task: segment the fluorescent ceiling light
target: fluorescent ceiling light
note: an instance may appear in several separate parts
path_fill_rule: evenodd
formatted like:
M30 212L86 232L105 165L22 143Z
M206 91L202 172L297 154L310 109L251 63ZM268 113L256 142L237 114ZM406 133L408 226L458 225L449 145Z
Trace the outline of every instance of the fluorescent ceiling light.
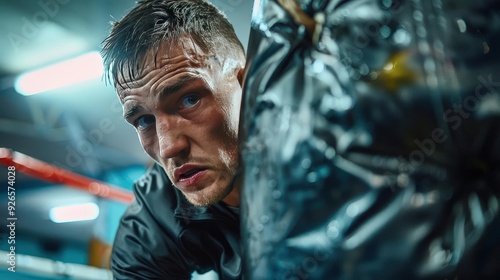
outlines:
M103 66L102 59L98 51L79 56L75 58L22 74L16 79L15 86L16 91L23 95L31 95L79 83L85 81L101 77L103 73Z
M56 223L60 223L73 222L80 221L93 220L97 218L99 214L99 207L95 203L91 202L91 203L76 204L56 207L52 208L49 213L50 220Z

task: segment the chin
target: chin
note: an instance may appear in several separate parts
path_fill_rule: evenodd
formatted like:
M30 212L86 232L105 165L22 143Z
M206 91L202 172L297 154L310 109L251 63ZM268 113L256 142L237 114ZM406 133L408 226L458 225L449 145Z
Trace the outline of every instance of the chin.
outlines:
M193 205L199 207L207 207L215 204L221 201L228 195L231 190L230 186L225 188L213 190L206 188L197 192L192 193L184 194L187 200Z
M185 195L186 199L194 206L199 207L207 207L215 204L221 200L207 198L203 197L201 198L196 195L194 195L190 194L192 195Z

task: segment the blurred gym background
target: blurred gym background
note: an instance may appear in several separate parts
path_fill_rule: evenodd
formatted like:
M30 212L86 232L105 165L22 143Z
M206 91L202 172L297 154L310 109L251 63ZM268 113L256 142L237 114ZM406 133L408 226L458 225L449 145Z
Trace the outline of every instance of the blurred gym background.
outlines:
M126 208L126 203L99 197L69 185L51 183L24 174L17 169L13 179L6 165L11 149L18 159L27 160L22 154L81 175L105 182L131 192L133 182L140 177L151 162L143 151L133 128L122 119L122 110L113 88L102 81L99 57L95 56L114 19L119 19L134 6L134 0L18 0L1 2L0 13L0 146L4 164L0 164L0 261L0 279L109 279L108 265L110 249L121 216ZM253 0L211 0L228 16L244 46L247 46ZM45 67L59 72L35 73L42 76L31 77L24 74ZM15 274L12 270L12 253L11 246L15 246ZM59 70L49 67L63 63Z

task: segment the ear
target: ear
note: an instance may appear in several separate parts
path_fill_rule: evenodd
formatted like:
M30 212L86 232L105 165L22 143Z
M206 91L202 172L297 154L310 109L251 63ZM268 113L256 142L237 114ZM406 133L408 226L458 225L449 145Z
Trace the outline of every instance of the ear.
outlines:
M237 78L241 87L243 87L243 83L245 71L245 68L242 66L241 66L236 70L238 71L237 74Z

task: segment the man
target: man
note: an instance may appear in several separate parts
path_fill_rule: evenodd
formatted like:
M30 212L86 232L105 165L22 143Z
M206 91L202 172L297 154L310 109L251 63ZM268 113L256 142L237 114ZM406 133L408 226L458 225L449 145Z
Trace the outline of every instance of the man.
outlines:
M106 69L114 84L123 106L125 120L135 127L144 150L157 162L134 187L136 199L123 216L113 247L111 266L115 279L189 279L193 271L204 272L214 269L222 280L240 278L241 258L239 234L240 172L237 140L243 71L245 63L244 50L229 22L214 6L202 0L142 0L122 19L114 24L110 34L104 41L102 52Z

